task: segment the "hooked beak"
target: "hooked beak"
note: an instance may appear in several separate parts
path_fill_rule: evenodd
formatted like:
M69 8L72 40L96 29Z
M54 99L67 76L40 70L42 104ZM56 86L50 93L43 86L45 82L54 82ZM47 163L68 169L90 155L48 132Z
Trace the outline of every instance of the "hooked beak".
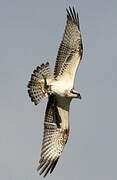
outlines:
M77 93L77 97L81 100L82 98L80 94L81 93Z
M76 98L81 99L81 97L80 93L79 93L73 89L71 91L72 94L76 95Z

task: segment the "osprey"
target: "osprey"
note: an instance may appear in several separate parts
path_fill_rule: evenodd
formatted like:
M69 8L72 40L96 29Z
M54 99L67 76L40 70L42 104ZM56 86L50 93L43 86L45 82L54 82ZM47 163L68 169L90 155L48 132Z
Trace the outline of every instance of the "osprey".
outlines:
M48 172L52 173L63 150L68 138L69 134L69 109L72 98L77 98L81 99L80 93L74 90L74 82L75 74L82 57L83 49L82 41L81 36L80 30L78 13L76 13L74 7L71 10L70 6L69 9L66 9L67 13L67 20L63 38L60 45L56 61L54 72L55 73L51 74L49 64L48 62L39 66L34 70L28 85L28 92L30 97L32 101L36 105L40 103L40 101L47 97L48 97L48 101L45 115L44 126L44 133L41 153L41 157L39 162L40 164L37 170L40 171L40 176L43 172L45 177L48 173Z

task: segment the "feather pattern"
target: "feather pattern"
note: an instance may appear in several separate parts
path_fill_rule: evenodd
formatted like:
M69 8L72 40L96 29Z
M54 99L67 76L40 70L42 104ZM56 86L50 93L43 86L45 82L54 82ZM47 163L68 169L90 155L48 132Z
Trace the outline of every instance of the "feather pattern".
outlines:
M67 129L62 128L61 123L63 119L60 118L59 112L57 106L57 100L55 96L53 95L52 94L49 98L49 99L46 111L44 126L44 134L42 146L41 158L39 162L40 162L40 164L37 170L40 171L40 175L45 172L44 177L48 174L49 171L51 173L54 169L61 154L63 150L68 138L69 130Z
M52 76L50 72L50 69L48 61L46 64L42 64L41 66L36 66L38 67L34 70L32 76L31 74L31 79L28 84L28 86L29 90L28 88L29 98L30 96L32 103L33 101L36 106L41 100L43 100L46 96L47 98L47 94L44 85L45 87L44 77L48 78L49 80Z
M62 41L60 45L57 57L55 66L54 73L55 78L56 78L61 75L66 71L70 71L70 67L72 71L72 64L74 64L74 72L76 72L77 67L80 62L82 55L83 49L81 36L80 29L78 13L75 12L74 8L74 6L72 10L69 6L69 10L67 9L66 8L67 14L67 21L66 26L63 37ZM77 53L77 57L74 60L78 62L73 62L73 58L76 53ZM74 73L72 78L74 78L75 73Z
M66 9L67 13L67 20L65 29L62 41L59 48L57 57L54 71L54 75L51 75L50 70L49 63L43 64L39 66L34 70L28 85L28 92L31 99L36 105L43 99L48 96L48 101L45 115L44 126L44 133L41 152L41 157L39 162L39 166L36 170L40 172L40 175L44 173L44 178L48 173L52 173L60 157L65 145L67 142L69 134L69 108L72 98L78 98L78 94L74 89L74 79L77 68L80 63L82 57L83 49L81 36L80 29L78 13L76 13L74 7L71 10L70 6L69 9Z

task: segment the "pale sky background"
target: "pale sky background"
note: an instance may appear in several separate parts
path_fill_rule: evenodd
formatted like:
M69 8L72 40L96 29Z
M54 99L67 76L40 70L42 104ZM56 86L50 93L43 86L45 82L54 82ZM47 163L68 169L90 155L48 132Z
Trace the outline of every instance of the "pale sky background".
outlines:
M117 0L78 0L47 0L0 0L0 180L39 180L43 179L38 174L36 170L40 156L41 148L41 144L43 133L43 123L46 104L46 100L37 106L30 102L27 91L27 83L34 68L47 60L49 61L53 70L58 49L64 31L66 20L66 9L69 5L74 6L79 13L81 30L82 34L84 49L83 58L76 76L75 85L75 89L80 91L83 100L73 100L71 104L70 113L70 125L71 129L68 142L53 174L47 176L47 180L72 180L117 180Z

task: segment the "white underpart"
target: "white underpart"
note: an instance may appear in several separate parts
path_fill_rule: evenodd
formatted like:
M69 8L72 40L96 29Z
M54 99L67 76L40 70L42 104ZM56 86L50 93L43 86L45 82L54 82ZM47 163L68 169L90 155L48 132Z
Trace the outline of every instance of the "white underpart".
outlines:
M68 76L66 80L64 79L63 81L63 78L61 78L58 80L52 80L49 84L51 87L52 92L61 96L65 96L65 94L64 94L66 90L69 91L73 88L73 86L69 80L68 81Z
M61 96L65 96L64 92L65 93L67 90L68 92L73 88L74 84L74 79L77 68L80 62L80 58L79 53L75 53L73 57L72 56L72 60L71 62L68 66L68 68L64 71L62 75L58 76L59 77L55 80L56 79L51 79L48 81L48 85L52 86L51 87L52 92Z

